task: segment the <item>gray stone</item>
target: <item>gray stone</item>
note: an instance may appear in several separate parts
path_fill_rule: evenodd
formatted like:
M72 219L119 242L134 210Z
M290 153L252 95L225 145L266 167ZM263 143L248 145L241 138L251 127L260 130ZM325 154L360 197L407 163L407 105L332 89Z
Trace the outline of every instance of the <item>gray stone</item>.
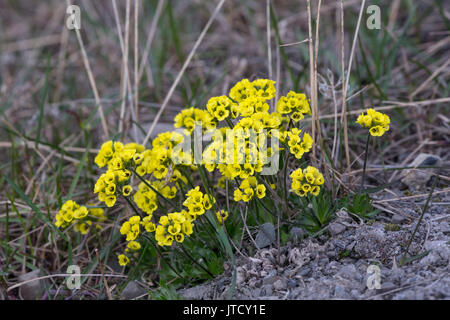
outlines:
M261 295L260 300L279 300L279 297L277 296L262 296Z
M350 293L351 297L354 299L359 299L361 296L360 290L359 292L357 289L352 289Z
M208 284L202 284L204 285L200 285L193 287L181 290L180 293L183 298L189 300L195 300L204 299L204 297L208 295L212 290L211 286L206 285ZM223 292L221 296L223 297L227 297L228 296L229 288L228 288L223 291Z
M291 289L296 287L297 286L297 282L295 280L291 279L289 279L287 284L288 288L292 288Z
M342 276L342 277L350 280L360 278L360 275L356 268L353 264L349 264L344 266L339 270L338 275Z
M341 285L337 285L335 286L334 295L336 298L347 299L349 298L349 296L347 292L345 287Z
M252 295L254 297L260 297L261 295L261 293L262 289L260 288L255 288L254 290L253 288Z
M278 280L274 282L273 286L275 290L285 290L286 288L286 281L281 280L283 279L278 279Z
M258 233L255 240L256 243L259 248L263 248L267 247L272 244L275 243L276 238L275 229L274 225L271 223L266 223L262 225L261 225Z
M44 284L43 280L39 280L29 281L38 278L42 276L40 269L18 276L18 283L22 282L31 281L24 284L20 287L19 292L20 296L25 300L32 300L41 299L44 292Z
M407 218L403 216L398 214L394 214L391 219L391 222L395 224L402 224L407 222L408 220Z
M340 249L345 249L346 247L345 243L343 241L336 239L334 239L333 242L334 246Z
M261 287L261 291L260 295L261 297L264 296L271 296L273 293L273 285L269 284L271 285L264 285Z
M146 290L140 286L135 280L129 282L122 292L122 298L128 300L130 300L138 297L146 293Z
M432 175L437 171L433 168L420 168L418 169L410 169L405 171L401 181L411 190L418 190L423 188L430 179ZM415 160L409 164L410 167L425 166L441 166L442 162L441 158L431 154L421 153L415 158Z
M306 267L303 267L299 270L298 275L304 277L306 277L311 273L312 269L310 267L304 266Z
M397 284L396 286L393 282L387 281L389 282L382 282L381 284L381 288L376 290L378 291L377 292L383 293L386 292L393 290L397 288Z
M279 278L279 277L275 275L270 275L269 273L269 275L263 278L263 285L275 284L273 283L276 282Z
M331 250L327 252L327 257L333 259L334 257L335 259L337 255L336 254L335 250Z
M425 244L425 249L431 251L428 255L421 259L421 264L425 266L431 265L433 264L439 266L444 266L448 265L450 257L450 248L449 244L445 241L427 241Z
M329 224L328 230L331 236L335 236L345 231L347 227L337 222L333 222Z
M305 233L303 229L298 227L293 227L290 231L290 235L294 241L294 242L298 242L298 240L303 239L305 237Z

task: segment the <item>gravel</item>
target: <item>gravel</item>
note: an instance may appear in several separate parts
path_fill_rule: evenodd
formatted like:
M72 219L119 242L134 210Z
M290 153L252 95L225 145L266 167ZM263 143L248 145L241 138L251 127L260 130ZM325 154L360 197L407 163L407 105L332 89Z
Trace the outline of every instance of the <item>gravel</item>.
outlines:
M415 206L420 210L413 210L414 203L395 203L395 209L410 219L402 219L396 228L382 221L390 221L392 217L344 227L328 236L324 235L317 238L308 238L298 243L289 243L280 249L268 248L257 251L253 257L238 259L237 284L232 299L386 299L450 299L450 218L449 206L432 202L409 249L409 256L413 260L400 267L399 263L419 216L422 204ZM223 274L209 283L201 285L201 290L196 290L196 295L184 295L182 290L180 295L192 299L226 299L230 288L233 267L228 264ZM377 274L367 271L370 265L378 266L380 289L368 288L368 280ZM278 255L284 263L278 263Z

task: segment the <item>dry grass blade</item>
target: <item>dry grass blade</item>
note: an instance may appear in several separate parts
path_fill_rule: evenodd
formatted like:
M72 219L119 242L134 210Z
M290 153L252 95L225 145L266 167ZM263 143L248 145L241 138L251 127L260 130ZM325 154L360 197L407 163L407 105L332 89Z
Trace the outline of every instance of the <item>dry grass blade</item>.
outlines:
M410 98L411 100L429 84L436 76L450 64L450 57L443 65L438 68L423 82L422 83L410 96Z
M345 48L344 39L345 35L344 31L344 7L343 0L340 0L340 27L341 43L340 41L341 47L341 67L342 87L343 85L342 94L342 105L341 120L341 124L343 124L344 136L344 141L345 155L347 168L350 168L350 158L348 142L348 130L347 119L346 112L347 114L346 105L346 89L345 85L346 81L345 68ZM340 148L336 148L336 157L337 159L337 154Z
M347 169L349 169L350 158L349 154L348 139L348 135L347 120L345 116L345 112L346 108L345 106L346 102L346 98L352 65L353 57L355 52L357 40L363 13L364 12L365 4L366 0L362 0L357 25L356 27L352 45L346 77L345 82L343 81L345 84L343 88L343 111L341 121L344 120L344 137L345 149L347 161ZM341 21L342 19L341 26L343 31L343 5L341 1ZM344 34L342 31L342 35Z
M135 104L134 105L134 116L137 120L138 112L139 89L138 67L139 63L139 46L138 42L139 36L138 32L139 14L139 0L135 0L134 7L134 41L135 39L134 46L134 77L135 81L134 100Z
M141 80L143 73L148 57L153 39L156 32L157 26L165 1L166 0L159 0L158 3L154 17L149 31L148 36L142 57L141 56L141 61L138 72L138 83Z
M198 47L202 41L208 30L213 21L223 5L226 0L221 0L215 9L213 13L205 26L202 31L199 37L195 43L189 55L184 63L182 67L164 100L162 104L160 109L155 117L151 126L147 133L147 134L143 141L143 143L145 146L153 131L169 101L174 91L186 69L193 57Z
M83 61L89 80L94 96L96 103L98 107L98 111L100 115L103 130L104 138L107 139L109 135L108 128L102 105L100 99L98 91L96 84L90 65L88 57L86 53L83 41L80 32L78 28L74 28L81 50ZM71 4L69 0L67 0L67 5L70 6Z
M267 41L267 45L268 65L268 73L269 79L272 79L272 73L273 75L272 68L272 56L271 43L271 39L270 12L270 7L271 5L270 0L266 0L266 25Z
M314 53L312 37L312 24L311 9L311 5L310 0L307 0L308 24L308 29L309 51L309 56L310 78L311 104L311 111L312 115L311 116L312 136L315 141L316 139L316 126L317 104L315 92L316 85L315 84L316 80L314 77L315 73L314 72ZM316 159L316 149L314 144L312 150L312 154L314 159Z
M130 86L129 80L128 65L129 39L129 32L130 0L127 0L126 5L126 12L125 16L126 16L124 40L122 41L123 45L122 56L122 65L123 75L122 80L121 105L119 123L119 132L122 132L123 130L125 118L126 100L126 96L127 86ZM118 18L118 14L116 4L116 0L113 0L113 6L117 22L118 27L120 33L120 21ZM119 37L122 38L121 32Z
M323 143L319 119L319 110L318 93L318 89L317 85L318 81L317 64L318 59L319 39L320 14L321 6L321 0L319 0L317 10L316 25L315 40L314 47L315 51L314 60L314 89L313 91L315 98L314 98L316 105L315 119L312 119L316 122L318 137L319 142L320 140L320 145L323 146ZM322 161L325 157L320 157ZM321 148L322 153L325 151Z

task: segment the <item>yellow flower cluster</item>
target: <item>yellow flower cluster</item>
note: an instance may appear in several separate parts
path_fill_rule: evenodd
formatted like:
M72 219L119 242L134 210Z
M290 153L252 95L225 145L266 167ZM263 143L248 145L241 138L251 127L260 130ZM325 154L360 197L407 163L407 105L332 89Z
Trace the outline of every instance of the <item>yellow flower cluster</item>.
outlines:
M381 136L389 130L390 119L388 115L384 114L373 109L369 108L367 111L367 114L361 113L363 114L359 115L356 122L365 128L369 128L369 131L372 136Z
M291 91L279 99L276 112L271 112L268 101L276 96L275 82L267 79L259 79L252 81L245 78L230 89L229 95L210 98L205 109L191 107L182 111L174 117L174 127L184 129L183 134L172 132L160 133L152 142L151 148L147 149L143 146L135 143L123 144L119 142L109 141L104 143L95 159L95 163L100 167L107 167L107 171L100 176L95 185L94 190L100 201L111 207L115 204L119 196L129 197L146 216L135 215L123 223L119 232L126 237L127 245L124 253L118 256L120 265L128 265L133 253L141 248L139 237L143 230L154 234L156 240L160 246L170 246L175 242L181 243L193 233L194 221L214 206L215 198L201 192L199 186L189 189L183 202L184 209L174 209L172 199L188 185L189 174L197 170L197 166L193 164L194 154L187 152L175 152L186 137L190 139L195 127L201 124L203 133L212 129L219 129L214 134L212 143L207 146L202 154L201 163L210 173L217 169L221 174L217 186L224 187L226 181L237 182L234 192L234 201L250 202L255 197L260 199L266 197L266 186L258 183L256 175L261 172L269 157L273 157L282 149L267 148L268 140L278 138L289 147L289 151L298 159L312 148L313 140L311 136L297 128L289 129L293 122L297 122L307 114L311 114L310 107L305 95ZM318 194L324 177L312 166L304 170L298 169L293 182L292 189L299 195ZM223 223L228 217L227 210L214 210L219 223ZM172 205L166 208L169 213L162 215L157 213L158 207L165 207L161 202L162 199ZM135 180L136 175L140 183Z
M170 213L161 217L159 221L159 224L156 228L155 234L155 238L159 246L171 246L174 240L180 243L184 242L185 236L190 236L193 232L193 225L192 221L195 219L185 210L180 211L182 212L176 212Z
M312 115L309 104L305 94L300 93L296 93L291 91L285 96L281 97L277 103L277 111L281 114L290 114L290 117L295 123L304 118L304 114Z
M126 196L130 195L132 191L132 187L128 184L131 176L131 172L127 169L121 168L123 169L110 169L105 173L102 174L97 181L94 187L94 193L98 193L98 197L99 201L104 202L108 207L112 207L115 203L117 199L117 195L120 194Z
M304 153L306 153L310 151L314 142L311 136L307 133L303 133L303 140L300 136L302 130L294 128L285 133L287 138L289 138L288 144L290 153L294 155L297 159L301 159Z
M324 183L324 179L322 173L320 173L318 169L309 165L306 169L302 170L301 168L297 169L291 173L290 177L292 178L291 190L295 192L299 196L303 197L310 193L315 196L319 195L320 190L320 186Z
M246 117L250 116L254 113L261 112L266 112L269 110L269 106L266 101L275 97L275 82L267 79L258 79L251 82L247 79L244 79L239 82L230 90L229 97L235 101L238 104L235 108L234 112L235 117L239 115Z
M175 132L165 132L160 134L153 140L152 144L153 148L149 150L145 150L143 153L143 158L141 162L137 163L136 173L143 177L146 174L152 174L157 179L165 179L169 172L169 168L172 164L172 153L175 146L183 141L183 135ZM173 177L172 182L181 176L180 172L177 171Z
M240 183L239 188L235 189L234 194L234 201L238 202L239 201L249 202L256 194L256 198L264 198L266 194L266 188L264 184L258 184L256 177L252 176L246 179L245 179Z
M192 216L194 220L199 216L205 213L205 211L211 209L216 202L215 198L211 197L208 195L203 194L200 190L199 185L186 193L186 199L182 204L189 209L188 214Z
M218 121L222 121L226 119L230 114L232 118L236 118L238 114L237 111L237 104L232 101L231 99L226 96L219 96L217 97L212 97L207 103L206 107L209 113Z
M216 128L217 124L216 120L212 114L206 110L202 110L197 108L191 107L192 108L184 109L181 113L177 114L174 120L175 121L174 126L176 128L184 128L189 132L187 133L192 133L197 123L201 123L202 127L202 132Z
M72 200L67 200L62 206L55 218L55 223L54 223L56 227L66 228L72 224L74 224L74 230L84 235L88 232L91 225L93 221L98 222L103 222L106 218L104 214L104 210L100 208L89 208L89 209L85 206L79 206L76 202ZM97 228L101 229L101 225L96 225Z
M132 241L136 239L139 236L140 232L141 221L141 217L137 215L135 215L131 217L130 216L129 220L123 223L120 229L120 232L122 235L126 235L126 241Z
M141 210L149 215L151 215L158 208L157 193L153 190L143 182L141 182L138 187L138 191L134 194L133 199L136 204ZM149 181L146 182L151 185Z
M94 189L94 193L98 193L98 197L99 201L104 202L108 207L112 207L116 202L118 195L129 196L133 190L132 186L129 184L131 176L131 171L128 169L135 166L143 160L143 151L145 150L144 146L135 143L131 143L124 145L121 142L107 141L102 146L95 159L95 163L100 167L108 166L107 172L103 173L96 182Z
M220 171L222 175L231 180L237 177L244 179L262 170L263 166L274 150L267 148L267 137L264 133L260 133L261 130L269 128L276 128L280 122L277 116L266 113L254 113L251 117L243 118L232 129L228 128L221 130L223 134L222 139L217 139L207 146L203 153L202 163L208 171L212 172L216 168ZM230 136L234 140L228 140Z
M94 161L101 168L107 165L109 166L111 161L114 160L112 167L121 169L123 166L133 158L135 154L144 151L145 147L142 145L135 143L131 143L124 145L120 142L110 140L104 143L101 148Z
M141 244L137 240L141 232L141 227L145 229L145 231L150 232L154 232L156 229L156 225L151 221L152 217L151 215L145 217L141 219L141 217L135 214L122 224L120 231L121 234L126 236L127 246L125 253L130 253L137 251L141 248ZM118 256L119 264L123 266L127 265L130 261L129 256L122 254Z
M141 232L141 228L150 233L155 232L155 239L160 246L171 246L174 241L181 243L185 240L185 237L193 234L193 222L213 206L216 201L213 197L203 194L198 186L190 190L186 194L186 199L182 204L189 210L182 210L179 212L174 212L161 216L157 225L152 222L153 212L157 208L156 203L156 193L148 186L143 182L139 185L139 189L135 194L135 201L142 210L148 214L142 219L137 215L133 216L121 225L120 234L126 235L127 247L124 254L118 256L120 265L126 265L130 262L130 258L125 254L137 251L142 247L137 240ZM168 189L159 181L154 181L151 185L166 198L171 191L174 197L176 190L174 187ZM152 208L147 207L151 204L153 204Z

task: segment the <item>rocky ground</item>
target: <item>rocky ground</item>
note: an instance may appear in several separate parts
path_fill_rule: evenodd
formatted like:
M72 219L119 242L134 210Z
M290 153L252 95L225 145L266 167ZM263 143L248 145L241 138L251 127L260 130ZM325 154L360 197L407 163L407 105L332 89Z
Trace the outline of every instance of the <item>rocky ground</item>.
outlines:
M420 215L425 199L420 197L416 202L404 202L398 201L382 206L385 210L378 215L375 221L366 223L356 222L343 211L337 214L338 218L328 226L329 232L319 237L306 239L289 244L279 250L273 247L260 250L252 257L239 257L237 263L236 288L231 299L450 299L450 195L434 197L416 234L409 250L410 261L400 267L400 261ZM224 274L213 281L196 287L181 290L180 294L187 299L228 299L232 277L232 266L228 265ZM374 288L377 272L371 265L378 266L380 288Z

